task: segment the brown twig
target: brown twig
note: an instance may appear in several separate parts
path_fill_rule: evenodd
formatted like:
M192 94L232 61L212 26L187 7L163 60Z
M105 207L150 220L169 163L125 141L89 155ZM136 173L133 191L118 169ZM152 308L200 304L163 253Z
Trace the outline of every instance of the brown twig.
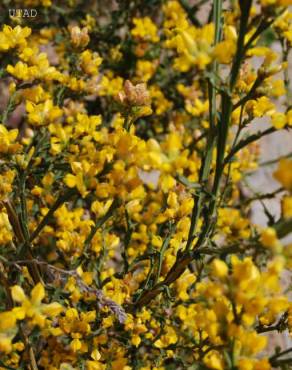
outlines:
M78 274L76 270L65 270L55 266L51 265L44 261L40 261L36 259L27 261L27 260L14 261L14 264L18 265L34 263L38 265L43 266L52 271L58 272L61 274L73 277L76 281L81 290L90 294L94 294L98 300L98 304L99 308L108 307L115 316L116 316L120 323L124 323L126 319L126 314L123 308L115 302L109 298L105 296L102 290L92 287L88 286L82 279L82 277Z

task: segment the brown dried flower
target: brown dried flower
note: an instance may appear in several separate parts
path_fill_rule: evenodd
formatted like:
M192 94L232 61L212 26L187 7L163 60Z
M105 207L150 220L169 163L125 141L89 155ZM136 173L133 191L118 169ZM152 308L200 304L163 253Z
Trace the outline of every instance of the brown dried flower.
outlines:
M83 48L87 46L90 40L87 27L85 27L81 29L77 26L73 26L75 27L70 28L70 32L71 40L72 45L76 48Z
M116 98L116 99L119 103L123 105L134 106L150 106L151 101L150 98L149 92L148 92L145 84L143 83L139 83L141 84L134 85L128 80L126 80L124 86L124 91L119 93Z

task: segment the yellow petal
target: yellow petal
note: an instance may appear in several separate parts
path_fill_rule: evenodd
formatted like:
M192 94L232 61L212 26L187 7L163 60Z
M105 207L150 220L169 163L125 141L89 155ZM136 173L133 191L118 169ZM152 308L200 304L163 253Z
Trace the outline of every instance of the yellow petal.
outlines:
M81 348L82 344L80 340L79 339L75 339L71 341L70 346L73 352L76 352Z
M15 327L16 323L16 318L13 312L9 311L4 312L0 313L0 332L4 332L9 330Z
M31 292L31 300L34 305L36 305L40 304L40 303L45 296L45 293L43 285L40 283L38 283L33 289Z
M67 174L64 179L64 183L69 187L72 188L76 186L76 176L75 176L71 174Z
M26 298L25 294L23 290L20 286L19 286L16 285L11 288L11 292L13 300L17 302L23 302Z
M101 356L100 352L96 349L92 351L91 355L92 359L95 359L93 360L98 361L101 357Z
M12 311L14 315L17 320L23 320L25 318L26 314L26 309L22 306L18 306L20 307L14 307Z
M42 308L42 312L46 315L51 317L59 315L63 310L63 309L62 305L57 302L53 302L53 303L45 305Z

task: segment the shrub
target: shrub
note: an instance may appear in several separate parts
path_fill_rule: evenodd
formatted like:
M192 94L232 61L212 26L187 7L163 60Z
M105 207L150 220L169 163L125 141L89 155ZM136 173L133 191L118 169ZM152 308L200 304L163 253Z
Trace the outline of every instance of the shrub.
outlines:
M291 92L288 70L288 56L292 40L290 0L197 1L192 5L183 0L121 0L117 2L66 0L7 0L1 6L2 27L0 33L0 72L3 95L0 131L0 240L1 244L0 265L0 369L86 369L90 370L111 369L179 369L250 370L287 369L291 365L290 348L276 347L266 333L292 330L292 307L288 300L289 282L282 283L283 272L288 280L292 250L286 238L292 229L292 162L289 155L268 163L261 164L259 140L263 137L292 127ZM279 186L274 193L252 193L247 191L248 177L264 165L276 165L274 176ZM261 201L269 221L266 227L261 227L250 218L253 201ZM281 216L271 215L263 200L276 198L281 204ZM35 9L37 17L9 16L8 8ZM266 123L255 120L266 117Z

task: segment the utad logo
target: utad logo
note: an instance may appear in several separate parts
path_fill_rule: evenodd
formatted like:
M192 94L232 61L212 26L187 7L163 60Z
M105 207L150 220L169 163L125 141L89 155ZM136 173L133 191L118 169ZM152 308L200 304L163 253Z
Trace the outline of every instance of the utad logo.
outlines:
M37 10L35 9L9 9L9 16L13 17L24 18L33 18L37 16Z

